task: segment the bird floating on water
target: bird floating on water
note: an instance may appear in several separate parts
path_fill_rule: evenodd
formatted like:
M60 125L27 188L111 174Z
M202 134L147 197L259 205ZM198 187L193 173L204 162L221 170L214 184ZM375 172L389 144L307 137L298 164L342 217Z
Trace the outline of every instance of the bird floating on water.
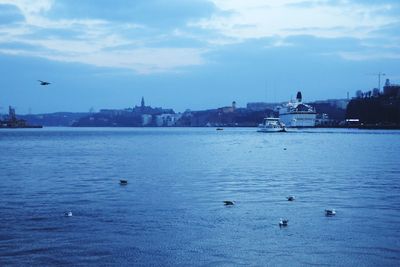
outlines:
M120 185L127 185L128 183L128 181L123 179L121 180L120 181Z
M287 219L282 219L281 217L279 224L280 227L284 226L288 226L288 224L289 220Z
M236 203L233 201L226 200L222 202L225 204L223 205L228 206L233 205Z
M72 211L68 211L64 213L64 216L67 217L72 217Z
M43 86L51 84L51 83L46 81L38 80L40 83L40 85L44 85Z
M336 214L336 213L335 209L325 209L325 215L328 216L335 216Z
M295 196L288 196L287 199L289 201L294 201L295 200Z

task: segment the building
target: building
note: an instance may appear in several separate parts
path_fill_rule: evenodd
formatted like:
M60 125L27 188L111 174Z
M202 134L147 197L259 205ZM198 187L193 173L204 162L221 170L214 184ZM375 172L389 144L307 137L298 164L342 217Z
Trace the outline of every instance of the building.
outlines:
M156 126L163 127L161 126L168 127L175 126L177 122L182 116L182 114L160 114L162 115L157 115L155 119Z
M346 109L349 102L349 100L347 99L330 99L326 100L321 100L315 101L309 104L328 104L333 107L345 110Z
M223 113L230 113L235 112L236 108L236 101L233 101L231 106L229 106L218 108L218 112Z
M274 110L277 106L282 105L282 103L275 103L257 102L249 102L246 107L247 107L248 110L255 111L264 111L268 109L270 110Z
M332 120L330 120L328 115L324 113L320 114L317 114L315 124L317 126L325 126L330 125L331 121Z
M175 113L173 109L164 109L160 107L156 107L154 108L150 106L147 106L146 107L144 98L142 97L141 101L140 106L135 106L134 108L130 109L132 113L136 115L140 115L140 116L144 114L153 115L158 115L166 113L170 113L175 114Z
M389 79L386 79L385 85L383 89L383 92L385 96L392 97L400 97L400 85L395 84L391 84Z
M118 116L128 113L129 111L124 110L120 109L100 109L99 113L106 115L113 116Z
M142 116L141 114L142 122L142 126L148 126L152 123L153 119L152 121L153 116L149 114L143 114Z

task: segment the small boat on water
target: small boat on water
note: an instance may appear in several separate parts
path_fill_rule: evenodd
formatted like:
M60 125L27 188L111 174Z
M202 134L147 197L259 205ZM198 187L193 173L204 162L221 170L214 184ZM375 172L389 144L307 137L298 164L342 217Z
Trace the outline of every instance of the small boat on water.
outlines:
M258 126L258 132L286 132L285 125L281 122L279 118L264 118L263 122Z

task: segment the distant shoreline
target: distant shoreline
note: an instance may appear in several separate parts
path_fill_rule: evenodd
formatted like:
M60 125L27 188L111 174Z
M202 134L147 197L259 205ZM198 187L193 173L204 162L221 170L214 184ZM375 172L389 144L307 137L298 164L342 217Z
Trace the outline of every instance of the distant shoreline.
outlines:
M257 128L257 126L223 126L217 127L211 126L213 127L201 126L150 126L146 127L118 126L113 127L107 126L27 126L25 127L0 127L0 129L31 129L54 128L105 128L114 129L112 128L118 129L117 128L148 129L163 128L161 129L172 128L176 129L179 128L207 128L211 129L224 128ZM290 129L294 129L298 130L305 129L349 129L372 130L400 130L400 125L389 125L385 126L367 125L361 126L327 126L305 127L299 127L287 128Z

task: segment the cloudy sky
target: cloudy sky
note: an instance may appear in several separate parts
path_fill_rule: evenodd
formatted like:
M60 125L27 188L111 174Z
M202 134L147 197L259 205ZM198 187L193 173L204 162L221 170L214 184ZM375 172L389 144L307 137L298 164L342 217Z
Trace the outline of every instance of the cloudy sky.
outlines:
M178 112L189 108L194 110L225 106L236 100L239 106L245 106L247 102L262 101L287 101L300 89L306 101L331 98L345 98L348 91L352 96L357 89L368 90L378 86L377 72L384 72L394 82L400 83L400 1L372 0L149 0L0 0L0 112L5 112L8 105L16 106L18 113L64 111L87 111L91 108L121 108L135 106L143 95L149 105L175 108ZM50 86L39 86L38 79L52 81Z

